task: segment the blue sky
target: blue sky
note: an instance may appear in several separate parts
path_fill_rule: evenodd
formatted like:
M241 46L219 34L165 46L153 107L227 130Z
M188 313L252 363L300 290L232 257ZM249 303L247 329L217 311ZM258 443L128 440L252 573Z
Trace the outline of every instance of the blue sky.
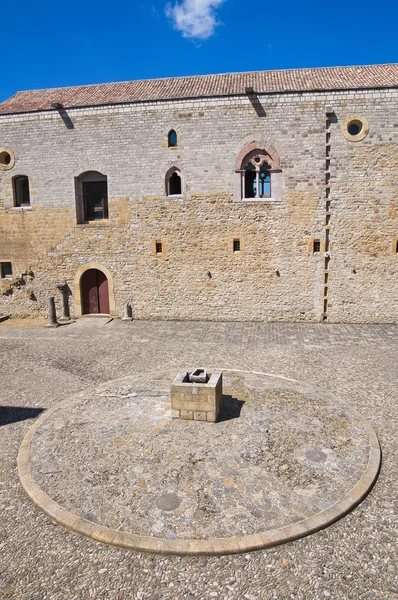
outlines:
M3 49L0 76L0 102L19 90L87 84L135 79L224 72L305 67L398 62L397 3L393 0L379 2L340 0L326 2L322 0L273 2L262 0L161 0L148 1L120 0L71 0L65 3L42 1L15 0L2 3L0 29Z

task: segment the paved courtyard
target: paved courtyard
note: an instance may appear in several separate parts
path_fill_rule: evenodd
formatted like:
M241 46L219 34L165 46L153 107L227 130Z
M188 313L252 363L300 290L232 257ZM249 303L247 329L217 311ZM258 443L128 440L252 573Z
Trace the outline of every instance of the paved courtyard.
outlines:
M398 327L394 325L295 325L248 323L106 322L100 319L86 319L53 330L0 323L1 404L0 415L0 599L140 599L199 598L263 600L274 599L355 599L375 600L398 597L397 552L398 526L398 489L397 392ZM339 397L362 414L377 432L383 452L382 470L376 485L367 498L350 514L327 529L282 546L246 554L218 557L183 557L142 554L108 547L70 532L53 522L31 503L22 490L17 474L16 459L23 436L41 412L73 394L106 381L156 370L178 372L192 365L265 372L294 379Z

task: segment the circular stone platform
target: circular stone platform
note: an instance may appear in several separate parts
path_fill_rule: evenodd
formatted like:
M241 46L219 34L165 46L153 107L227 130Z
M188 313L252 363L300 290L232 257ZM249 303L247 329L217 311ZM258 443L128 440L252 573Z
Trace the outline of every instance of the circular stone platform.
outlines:
M226 554L263 548L295 539L321 529L343 516L363 499L376 479L380 464L380 448L374 430L357 412L330 395L295 381L263 373L223 370L223 411L219 423L171 419L169 386L181 368L172 371L133 376L109 382L70 398L48 410L31 427L22 444L18 459L20 479L30 498L50 517L70 529L102 542L143 551L183 554Z

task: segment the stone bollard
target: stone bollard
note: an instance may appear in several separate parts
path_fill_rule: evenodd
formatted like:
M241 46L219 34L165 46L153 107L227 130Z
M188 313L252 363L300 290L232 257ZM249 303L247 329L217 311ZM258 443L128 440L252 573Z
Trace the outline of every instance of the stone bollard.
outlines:
M59 325L57 321L56 315L55 302L54 296L49 296L48 300L49 310L49 321L47 325L45 326L50 327L58 327Z
M124 308L124 314L121 320L124 321L131 321L133 320L132 315L132 308L130 304L128 303L127 303Z
M59 320L63 322L67 322L71 320L70 317L69 305L68 290L68 286L66 281L57 284L57 288L60 292L61 298L61 303L62 315Z

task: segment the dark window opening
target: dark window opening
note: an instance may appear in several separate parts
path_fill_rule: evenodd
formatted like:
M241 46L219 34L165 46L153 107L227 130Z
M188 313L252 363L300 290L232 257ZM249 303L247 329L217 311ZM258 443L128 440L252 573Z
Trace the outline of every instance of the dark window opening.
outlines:
M83 182L84 219L86 221L108 219L108 206L107 185L107 181L94 181L90 182Z
M2 262L0 265L1 278L4 279L11 279L12 277L12 266L11 262Z
M347 127L348 133L353 136L355 136L359 134L361 132L362 128L362 124L358 121L353 121L349 123Z
M271 177L268 163L264 163L260 170L259 186L260 186L259 192L259 196L262 198L267 197L271 197Z
M177 135L175 131L173 130L171 130L168 135L168 145L169 147L173 147L177 146Z
M168 184L169 191L169 195L181 195L182 192L181 177L178 172L175 172L170 176Z
M11 155L6 151L2 151L0 154L0 164L4 166L8 166L11 162Z
M397 239L396 246L396 252L398 255L398 241Z
M241 248L241 243L239 238L237 238L233 240L233 252L240 252Z
M156 254L161 254L163 250L162 249L162 242L157 241L156 244Z
M14 206L18 207L22 206L26 206L30 205L29 181L27 176L19 176L14 178L13 182L14 202Z
M245 198L271 198L271 179L270 166L264 162L261 167L255 166L250 161L245 168ZM254 161L257 162L261 161L261 157L255 157Z
M95 171L87 171L75 179L76 209L77 223L85 223L99 220L108 219L108 199L107 176Z
M256 195L256 171L254 166L250 163L246 166L245 175L245 198L254 198Z
M319 253L321 249L321 245L320 240L314 240L313 243L313 252L315 253Z

